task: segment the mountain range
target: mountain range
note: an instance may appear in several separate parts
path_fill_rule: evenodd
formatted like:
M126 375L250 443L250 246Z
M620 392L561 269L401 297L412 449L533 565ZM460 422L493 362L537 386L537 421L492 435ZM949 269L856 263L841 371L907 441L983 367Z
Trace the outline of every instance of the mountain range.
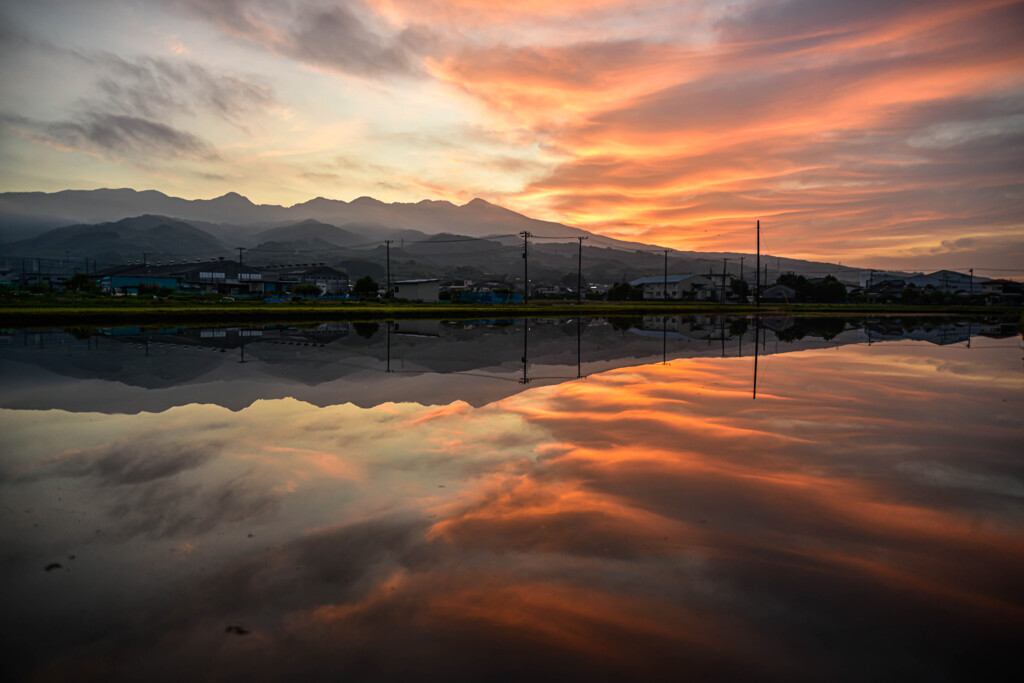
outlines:
M135 261L161 262L244 256L247 263L268 265L301 262L324 262L349 272L350 277L383 276L389 255L394 277L423 277L510 278L522 273L522 232L532 233L529 264L531 280L572 281L578 264L581 236L585 276L593 282L610 282L663 273L665 265L663 249L657 246L613 239L559 223L534 219L477 198L463 205L427 200L414 203L387 203L365 196L349 202L319 198L288 207L255 204L235 192L210 200L186 200L151 190L102 189L0 194L0 256L8 259L47 258L92 263L92 268ZM750 254L670 251L668 267L671 273L722 271L723 265L731 273L752 276L754 257ZM808 275L833 274L849 282L856 282L860 269L771 256L769 275L790 271Z

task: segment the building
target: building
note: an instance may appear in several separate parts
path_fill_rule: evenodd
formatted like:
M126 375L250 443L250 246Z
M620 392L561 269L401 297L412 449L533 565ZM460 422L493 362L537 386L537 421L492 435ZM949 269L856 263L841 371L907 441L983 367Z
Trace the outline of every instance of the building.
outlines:
M760 296L760 300L766 302L776 301L789 303L795 301L796 295L796 290L785 285L779 284L775 284L764 289Z
M633 287L641 287L643 291L643 299L648 300L678 299L709 300L715 297L715 287L713 281L704 276L693 274L657 276L641 278L628 283Z
M993 279L988 280L981 284L980 289L985 298L986 303L1006 305L1020 304L1024 298L1024 283L1014 281L1006 279Z
M115 294L137 294L147 288L167 287L177 292L190 293L236 295L262 294L264 290L263 273L256 268L233 261L222 258L216 260L152 265L147 264L122 266L108 269L95 274L98 282L103 290Z
M347 274L323 263L299 264L264 268L265 279L276 284L276 286L268 286L268 291L286 291L289 285L298 284L311 284L319 287L322 295L347 295L349 287L349 278Z
M411 301L434 303L438 302L439 297L441 278L433 278L431 279L417 279L397 281L392 283L392 290L395 298Z

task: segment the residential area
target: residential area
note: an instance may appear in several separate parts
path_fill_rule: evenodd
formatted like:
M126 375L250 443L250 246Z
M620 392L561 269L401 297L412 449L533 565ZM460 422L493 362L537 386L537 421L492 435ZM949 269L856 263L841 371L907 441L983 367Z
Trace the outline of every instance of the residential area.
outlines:
M792 273L776 274L774 282L758 282L727 272L653 274L620 282L590 282L578 273L570 273L557 282L531 280L525 289L520 277L508 277L506 281L427 277L376 281L368 275L352 279L347 273L321 262L254 265L222 257L210 260L148 263L140 262L90 270L88 261L49 259L0 259L0 288L10 292L88 291L115 296L217 295L224 297L272 301L298 298L379 299L426 303L517 304L532 300L688 301L727 304L752 303L865 303L1019 305L1024 299L1024 283L946 270L929 273L903 274L869 270L861 272L858 284L831 276L809 277Z

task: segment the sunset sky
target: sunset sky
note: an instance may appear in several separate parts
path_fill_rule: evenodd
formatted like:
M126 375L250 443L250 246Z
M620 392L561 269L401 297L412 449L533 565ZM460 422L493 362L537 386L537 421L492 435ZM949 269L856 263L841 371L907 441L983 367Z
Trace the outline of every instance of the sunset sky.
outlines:
M561 221L603 234L690 250L753 251L753 221L763 221L766 250L778 255L917 270L976 268L984 276L1021 275L1024 262L1024 2L917 0L561 0L350 0L89 0L0 1L0 192L125 187L207 199L235 190L258 203L291 205L318 196L349 201L365 194L388 202L445 199L462 204L477 196L537 218Z

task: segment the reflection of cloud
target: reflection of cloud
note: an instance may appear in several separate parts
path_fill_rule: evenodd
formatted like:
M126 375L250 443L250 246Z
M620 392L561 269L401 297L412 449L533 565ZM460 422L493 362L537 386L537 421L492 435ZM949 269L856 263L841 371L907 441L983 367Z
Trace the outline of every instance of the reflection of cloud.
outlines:
M114 535L126 538L142 535L152 538L168 538L202 535L222 525L263 517L277 510L279 496L272 492L260 490L244 477L208 480L198 472L212 464L226 444L216 441L204 442L164 441L158 433L150 433L86 451L74 452L57 457L20 474L16 480L27 481L70 478L87 480L96 490L108 517L116 523ZM186 475L200 474L195 482Z
M200 443L178 441L164 442L153 433L115 442L85 451L74 451L43 462L40 466L33 467L20 475L21 479L56 478L63 477L96 479L101 486L115 486L140 484L168 478L200 467L212 459L223 446L220 442Z
M1017 349L988 352L901 342L777 355L762 363L758 400L750 400L752 359L699 359L610 371L576 382L534 389L482 409L386 404L367 411L344 405L320 409L295 401L261 401L235 414L193 405L177 412L209 437L237 446L225 433L235 429L249 440L237 456L257 465L266 482L295 484L278 510L287 519L278 538L223 557L214 570L181 584L172 597L131 610L142 627L114 633L90 654L135 678L166 661L180 662L176 675L225 670L237 678L341 677L396 681L424 673L447 680L609 677L674 680L682 669L701 678L792 680L922 678L975 665L981 655L1010 663L1012 638L1024 627L1020 578L1024 563L1021 518L1024 472L1018 459L1020 377L999 372L1018 357ZM151 535L214 529L198 514L225 521L263 513L271 503L234 477L212 472L217 462L190 460L178 447L160 451L168 464L146 468L106 446L80 465L63 470L109 482L109 488L132 492L122 499L130 521L147 502L165 515ZM195 493L162 486L177 471L215 474L180 482ZM340 471L360 472L359 483L320 476L333 457ZM241 624L251 634L209 646L228 624ZM162 415L116 419L174 422Z
M206 444L199 446L187 443L163 443L134 440L130 442L123 442L88 453L79 453L61 457L45 473L50 476L65 477L93 477L108 485L127 485L145 483L173 476L201 466L213 457L222 444Z

